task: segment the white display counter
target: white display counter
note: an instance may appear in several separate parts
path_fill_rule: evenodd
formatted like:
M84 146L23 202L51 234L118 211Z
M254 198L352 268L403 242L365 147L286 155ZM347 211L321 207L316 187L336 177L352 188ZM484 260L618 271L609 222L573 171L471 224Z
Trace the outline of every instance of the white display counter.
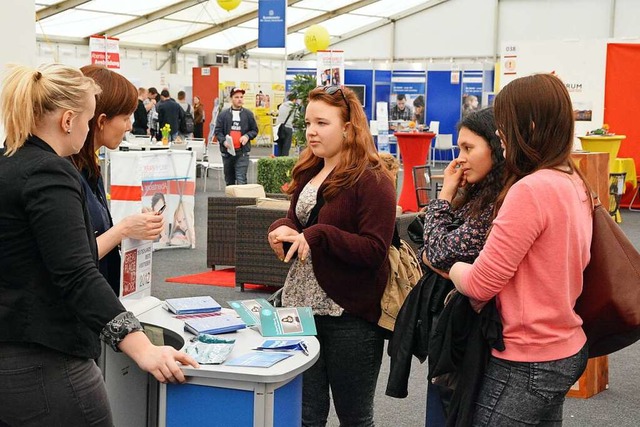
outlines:
M128 357L106 348L104 354L105 378L114 416L115 425L140 427L145 425L176 426L292 426L301 424L302 386L302 373L317 360L320 348L316 337L305 337L309 356L297 351L293 356L267 368L240 367L221 365L203 365L198 369L187 367L182 368L187 380L184 384L159 384L150 376L139 370ZM183 330L184 323L167 312L156 298L140 302L124 302L128 309L133 311L143 324L162 328L165 344L180 348L195 336ZM237 339L234 348L227 360L243 355L258 346L264 339L256 330L248 328L231 334L224 334L224 338ZM145 408L140 395L145 393L135 388L149 390L146 395L149 401Z

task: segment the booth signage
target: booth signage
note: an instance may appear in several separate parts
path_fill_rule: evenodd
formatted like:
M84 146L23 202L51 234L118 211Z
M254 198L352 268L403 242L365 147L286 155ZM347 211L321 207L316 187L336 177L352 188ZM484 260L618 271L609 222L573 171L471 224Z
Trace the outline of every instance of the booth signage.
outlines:
M120 69L119 42L118 38L102 36L91 36L89 40L89 44L92 64L105 66L111 69Z
M286 0L260 0L258 14L259 19L258 26L258 48L286 48Z

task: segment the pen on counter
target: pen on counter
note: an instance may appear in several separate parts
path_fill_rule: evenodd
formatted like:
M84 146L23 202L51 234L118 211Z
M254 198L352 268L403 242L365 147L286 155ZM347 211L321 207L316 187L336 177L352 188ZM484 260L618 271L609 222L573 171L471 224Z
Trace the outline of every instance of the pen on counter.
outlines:
M305 342L303 341L299 343L302 351L304 355L309 356L309 354L307 346Z

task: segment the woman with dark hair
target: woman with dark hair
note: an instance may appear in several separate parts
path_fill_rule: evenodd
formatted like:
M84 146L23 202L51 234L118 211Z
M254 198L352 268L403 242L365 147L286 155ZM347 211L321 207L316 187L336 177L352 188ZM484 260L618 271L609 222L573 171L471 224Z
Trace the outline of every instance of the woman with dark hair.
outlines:
M504 352L492 352L475 408L474 425L482 426L547 425L561 425L564 399L567 392L584 371L587 361L586 339L580 318L574 311L575 302L582 291L582 274L589 261L592 230L592 204L587 185L570 158L573 143L574 125L572 103L565 85L555 76L547 73L515 79L497 94L494 105L498 132L504 148L506 161L506 183L496 202L497 215L483 250L473 264L458 262L451 268L450 275L458 290L469 297L482 302L495 298L503 325Z
M124 238L128 237L143 240L156 240L164 228L163 215L154 215L153 211L128 216L118 223L114 225L110 214L104 184L95 153L100 148L116 149L122 141L125 133L132 128L130 117L137 106L137 90L128 80L119 74L101 66L91 65L80 68L82 73L94 80L103 91L97 96L95 113L89 123L89 130L84 144L79 153L72 155L71 160L81 173L86 201L97 238L98 254L100 261L100 271L108 281L116 295L120 295L120 255L118 246Z
M279 259L292 264L284 286L282 301L285 306L310 306L313 310L321 349L318 361L303 374L303 426L326 425L330 404L330 391L340 424L346 426L373 426L373 400L382 358L384 338L377 324L381 314L380 301L389 273L387 254L394 230L396 197L393 179L376 151L365 114L356 95L348 89L337 86L326 86L311 90L305 114L307 146L294 168L289 189L293 199L287 217L274 222L269 229L268 241Z
M466 116L458 125L458 145L461 153L445 168L443 186L437 198L430 201L425 210L424 245L419 252L419 257L425 265L448 279L448 272L456 261L473 262L482 249L493 218L494 203L503 187L504 158L500 141L496 134L496 127L492 109L485 109ZM432 426L444 425L448 410L448 402L452 392L448 386L429 383L427 393L427 425ZM438 283L447 288L438 294L444 297L454 287L450 281ZM442 301L437 305L442 307Z
M413 102L414 110L414 121L418 124L424 124L425 120L424 112L425 108L425 101L423 95L419 95L419 96L415 98Z

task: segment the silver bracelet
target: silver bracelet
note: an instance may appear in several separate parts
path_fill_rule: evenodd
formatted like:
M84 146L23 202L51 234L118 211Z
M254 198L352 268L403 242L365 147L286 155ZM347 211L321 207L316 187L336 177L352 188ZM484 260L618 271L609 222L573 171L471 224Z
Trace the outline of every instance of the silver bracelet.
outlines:
M100 334L100 339L112 348L115 352L120 352L118 345L129 333L144 330L140 322L131 312L127 311L119 314L106 325Z

